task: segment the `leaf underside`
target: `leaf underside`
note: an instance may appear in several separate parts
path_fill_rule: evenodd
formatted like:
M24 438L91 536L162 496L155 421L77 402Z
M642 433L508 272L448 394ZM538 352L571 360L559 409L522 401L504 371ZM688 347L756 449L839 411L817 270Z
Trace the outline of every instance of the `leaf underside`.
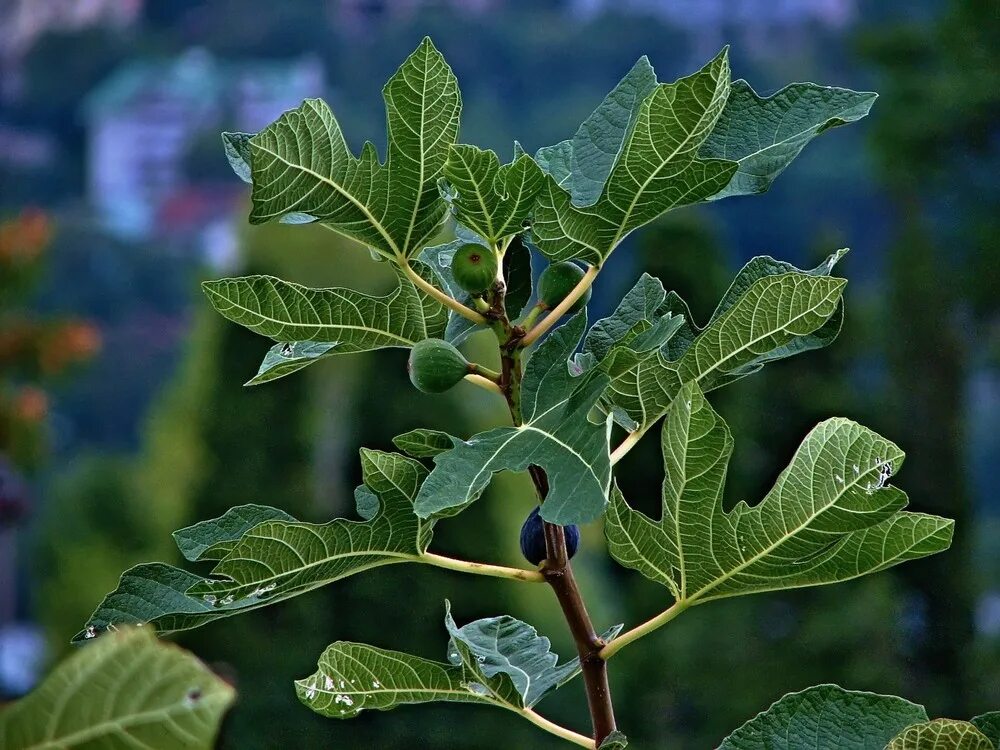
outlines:
M935 720L914 725L904 730L887 745L885 750L996 750L993 742L970 722L947 719L935 719Z
M661 438L665 472L661 520L655 521L629 507L617 488L613 491L605 526L610 554L620 563L667 587L677 601L692 603L739 595L843 581L947 549L951 542L953 522L944 518L901 511L906 504L906 494L887 483L904 459L898 447L873 432L846 419L834 418L821 423L808 435L765 499L752 507L741 501L729 512L723 510L722 493L733 442L728 427L692 381L683 387L668 411Z
M428 471L417 461L401 455L364 449L361 454L365 493L370 504L359 503L364 521L337 519L321 525L296 521L277 509L255 506L254 514L273 517L244 530L235 519L237 508L220 518L177 532L178 545L202 559L217 560L209 578L161 563L140 564L124 573L117 588L104 599L81 632L73 638L78 643L91 635L122 624L148 624L160 633L194 628L215 620L266 606L374 567L417 560L430 543L434 521L420 519L413 513L413 499Z
M174 646L158 642L150 630L128 629L104 635L60 664L31 694L0 712L0 746L7 750L24 750L50 748L113 748L154 747L160 750L212 747L223 715L235 698L234 690L191 655Z

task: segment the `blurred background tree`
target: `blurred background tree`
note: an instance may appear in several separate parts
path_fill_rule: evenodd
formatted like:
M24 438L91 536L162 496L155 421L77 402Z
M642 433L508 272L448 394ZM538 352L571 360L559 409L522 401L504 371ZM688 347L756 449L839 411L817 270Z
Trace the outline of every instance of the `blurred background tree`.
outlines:
M986 0L774 3L647 2L627 4L589 0L381 3L242 0L102 0L71 22L47 13L48 0L15 0L17 26L0 10L0 40L35 28L34 41L4 45L0 153L0 209L11 214L36 201L61 229L17 298L0 244L0 309L19 309L19 318L94 321L105 345L87 369L47 381L44 400L27 398L29 415L45 404L52 461L38 464L27 482L37 502L34 564L19 577L18 620L41 623L53 659L126 566L149 559L179 562L168 532L246 502L270 503L312 522L352 515L360 445L390 450L392 436L420 425L466 434L504 418L501 407L473 388L434 398L409 388L400 351L333 359L285 381L245 389L268 344L211 313L196 282L229 272L266 272L314 286L358 281L369 291L385 291L393 276L361 249L315 227L245 227L244 187L228 173L216 131L238 128L243 112L288 107L274 91L328 97L355 149L366 137L383 146L384 112L377 92L408 49L430 33L460 76L464 102L462 138L508 154L516 137L530 150L566 137L641 54L649 54L663 80L682 75L731 42L736 72L765 94L789 80L816 80L881 92L869 120L812 145L769 194L678 214L636 236L607 268L591 305L592 318L608 312L642 267L684 296L698 322L706 321L736 270L751 256L766 253L808 268L842 245L854 247L838 268L850 281L845 328L835 346L773 366L712 397L737 438L726 502L760 499L807 430L831 413L852 417L895 439L909 454L899 480L917 508L960 519L953 551L875 578L830 588L722 602L689 613L611 670L620 720L637 744L706 748L782 694L818 682L906 695L938 714L968 715L1000 706L1000 459L1000 403L997 223L998 24ZM573 648L548 591L400 566L349 580L279 606L193 631L181 640L236 681L243 694L225 729L222 747L454 747L448 726L476 727L463 747L556 747L555 742L490 710L448 706L363 715L352 722L325 722L296 705L289 682L311 671L323 646L336 639L360 640L440 659L444 651L443 600L450 597L460 620L507 612L535 624L562 654ZM152 101L157 125L179 124L177 153L167 163L126 132L110 154L137 170L139 188L159 181L144 234L124 234L106 221L94 175L102 172L94 98L111 88L117 106L107 117L139 122ZM516 563L518 529L533 500L520 477L501 476L486 502L438 528L437 543L449 554ZM606 559L599 524L593 524L575 563L601 626L644 619L662 607L665 592ZM622 483L629 500L655 514L662 472L658 443L652 436L623 462ZM3 367L1 404L41 374L42 335L31 337L36 375ZM582 690L577 684L545 704L554 719L574 725ZM226 104L195 119L183 108L219 96ZM407 623L388 642L368 626L385 621ZM0 324L0 363L13 341ZM61 344L48 354L58 360L71 351ZM72 57L74 76L59 75Z

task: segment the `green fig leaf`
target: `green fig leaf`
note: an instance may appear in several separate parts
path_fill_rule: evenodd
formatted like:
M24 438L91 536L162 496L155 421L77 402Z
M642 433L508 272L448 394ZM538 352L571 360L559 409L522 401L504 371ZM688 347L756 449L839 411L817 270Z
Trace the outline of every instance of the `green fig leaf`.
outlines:
M526 365L521 392L523 424L516 427L501 427L477 434L465 441L456 439L455 447L434 457L435 466L418 493L414 506L418 515L427 518L455 507L464 507L479 497L494 473L504 470L525 471L532 465L540 466L548 476L549 490L540 512L545 520L562 525L591 521L600 516L606 504L610 478L608 447L610 420L592 423L589 415L608 382L604 373L589 373L575 379L571 373L568 360L577 346L586 327L586 313L582 312L543 340Z
M428 471L419 461L397 454L364 449L361 453L366 502L361 505L364 521L334 520L322 525L289 520L271 520L255 525L234 541L231 527L219 518L200 527L199 543L209 549L224 549L209 578L161 563L142 564L124 572L117 588L107 595L74 641L80 642L113 626L147 624L164 633L198 627L214 620L267 606L368 569L390 564L419 561L431 539L434 522L414 516L413 500ZM377 513L372 506L371 496L378 498ZM218 531L214 542L205 531Z
M766 99L759 97L745 80L733 82L726 105L714 129L703 145L700 154L702 158L715 158L736 161L740 166L726 187L712 196L711 200L765 192L779 175L813 138L830 129L859 120L868 114L878 94L806 83L792 83Z
M158 641L151 631L131 628L104 635L59 664L45 680L28 696L0 711L0 747L11 750L155 747L159 750L214 747L222 717L235 699L235 690L189 653L175 646Z
M393 438L393 443L398 449L415 458L431 458L453 447L453 438L445 432L430 429L418 428Z
M970 722L947 719L935 719L935 720L914 725L907 728L886 745L885 750L995 750L993 742Z
M786 695L732 733L721 744L717 750L770 750L779 747L783 750L826 750L831 747L840 750L883 750L888 742L905 728L913 724L928 721L925 708L898 697L846 690L835 685L819 685Z
M268 506L253 504L247 504L231 508L218 518L200 522L176 531L172 535L183 556L189 561L220 560L226 556L245 533L259 524L272 520L287 521L295 521L294 517L284 511Z
M644 99L635 122L596 202L585 208L574 207L571 195L549 174L540 192L532 226L533 240L543 254L553 261L577 259L599 267L629 233L671 209L700 202L723 189L730 181L738 166L734 161L698 158L698 151L711 132L726 103L730 86L728 51L724 50L700 71L672 84L660 84Z
M257 224L295 214L302 220L315 220L368 246L385 257L401 260L411 257L436 233L448 210L438 188L450 147L456 142L462 103L456 78L436 47L426 37L383 88L387 114L388 155L384 164L379 163L375 147L368 141L357 158L349 151L339 124L325 101L310 99L249 139L253 188L250 222Z
M907 495L887 482L902 464L903 454L897 446L854 422L839 418L826 420L811 431L763 501L752 507L741 501L729 512L723 510L722 495L733 442L727 425L708 403L695 381L685 384L670 407L661 433L665 473L661 520L655 521L629 507L616 488L607 512L605 530L610 553L616 561L669 588L676 601L691 604L727 597L844 581L948 549L952 540L953 520L903 511Z
M445 167L445 176L454 192L452 203L457 220L466 227L474 231L491 245L497 246L506 238L521 232L530 217L536 195L543 183L543 174L530 155L521 155L509 164L501 165L495 152L468 145L452 145Z

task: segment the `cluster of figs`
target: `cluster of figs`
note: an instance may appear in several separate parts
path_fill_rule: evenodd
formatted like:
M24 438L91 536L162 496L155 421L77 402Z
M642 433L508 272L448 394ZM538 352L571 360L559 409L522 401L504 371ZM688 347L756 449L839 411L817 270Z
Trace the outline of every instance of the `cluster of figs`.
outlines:
M418 342L411 350L407 368L411 382L420 391L432 394L443 393L456 385L467 375L474 372L475 368L454 345L441 339L429 338ZM481 297L497 283L499 267L497 254L492 249L476 243L468 243L460 247L453 256L451 270L455 283L471 295ZM538 306L541 311L554 309L577 285L585 273L576 263L567 261L549 264L539 277L537 285ZM535 507L522 525L520 536L520 547L525 559L534 565L540 565L547 557L544 523L540 515L540 507ZM580 540L580 530L576 524L563 527L568 557L572 558L576 553ZM589 289L566 311L571 314L580 311L589 301L591 293Z
M456 385L475 369L455 346L441 339L429 338L420 341L413 346L407 365L410 380L417 389L425 393L436 394L443 393ZM481 297L497 282L499 264L497 255L491 248L475 243L468 243L460 247L452 257L451 270L455 283L471 295ZM577 265L569 261L550 264L540 275L537 286L538 307L543 311L556 307L578 284L585 272ZM567 312L575 314L587 304L591 293L589 288Z

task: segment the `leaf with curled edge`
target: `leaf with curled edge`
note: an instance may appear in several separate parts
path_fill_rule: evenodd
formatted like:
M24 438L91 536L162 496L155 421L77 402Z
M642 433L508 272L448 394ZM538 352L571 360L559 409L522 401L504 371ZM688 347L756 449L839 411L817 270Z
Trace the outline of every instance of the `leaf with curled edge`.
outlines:
M518 712L529 709L580 673L581 667L578 657L559 665L547 638L540 636L533 627L510 616L483 618L458 628L451 615L449 604L445 622L450 637L447 662L439 662L396 651L391 651L357 643L337 642L328 647L319 660L316 673L296 681L296 691L301 701L315 712L330 718L345 719L354 718L364 710L391 710L399 706L433 702L454 702L486 704ZM619 625L604 634L609 641L621 630Z
M385 164L379 162L374 145L367 141L357 158L350 152L339 124L326 102L310 98L249 139L252 197L251 223L260 223L292 215L303 221L314 220L363 243L388 258L400 260L413 256L437 231L448 210L438 190L450 146L456 142L462 102L455 75L429 39L425 38L383 88L387 117L388 150ZM236 145L237 165L242 167L244 147Z
M570 371L569 361L586 328L585 310L545 338L526 364L521 391L522 424L514 427L503 427L476 434L467 440L455 439L455 447L434 457L435 467L420 489L414 505L417 514L425 518L474 502L489 483L494 473L505 470L524 471L534 464L541 467L548 477L549 490L540 513L545 520L562 525L591 521L600 516L606 503L611 474L608 447L610 420L591 421L589 415L608 382L606 374L591 371L576 378Z
M887 483L902 463L903 454L897 446L854 422L840 418L824 421L810 432L767 496L755 507L742 502L726 513L721 500L733 442L728 427L708 403L696 383L690 382L682 388L668 411L661 436L665 471L661 520L655 521L629 507L616 488L606 515L605 531L612 558L670 589L676 601L692 604L733 596L844 581L948 549L952 537L954 521L924 514L905 512L906 494Z

